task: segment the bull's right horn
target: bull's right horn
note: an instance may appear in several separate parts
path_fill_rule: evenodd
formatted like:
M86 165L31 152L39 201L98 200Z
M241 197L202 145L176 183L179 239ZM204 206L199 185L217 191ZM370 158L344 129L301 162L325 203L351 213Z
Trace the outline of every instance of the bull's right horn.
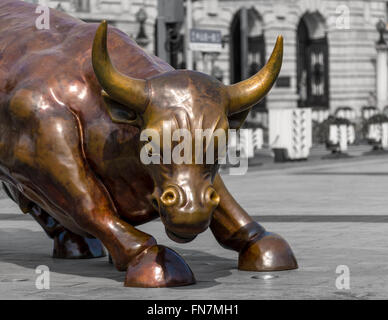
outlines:
M148 92L146 80L132 78L125 75L116 70L111 61L109 55L107 48L107 23L104 19L101 23L96 32L94 39L92 51L92 62L94 71L101 86L112 99L130 108L139 113L143 113L148 103Z
M229 106L229 114L239 113L244 111L260 101L269 92L276 80L282 66L283 50L283 40L282 36L279 36L270 58L267 63L259 72L248 79L245 80L232 85L227 86L230 101Z

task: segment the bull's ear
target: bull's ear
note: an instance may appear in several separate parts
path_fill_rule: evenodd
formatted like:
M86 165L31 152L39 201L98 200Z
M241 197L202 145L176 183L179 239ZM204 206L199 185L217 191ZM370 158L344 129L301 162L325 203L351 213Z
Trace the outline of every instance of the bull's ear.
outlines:
M104 91L102 91L102 95L104 102L104 104L112 121L116 123L129 124L135 126L140 127L142 123L141 118L138 114L129 108L110 98L108 94Z
M229 128L232 129L239 130L245 121L248 114L251 109L251 108L241 111L243 112L233 114L228 116L229 124Z

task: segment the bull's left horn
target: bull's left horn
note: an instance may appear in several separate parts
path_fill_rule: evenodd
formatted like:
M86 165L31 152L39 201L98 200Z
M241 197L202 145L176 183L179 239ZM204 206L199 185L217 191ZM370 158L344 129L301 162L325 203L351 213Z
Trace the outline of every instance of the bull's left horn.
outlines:
M101 23L96 32L94 39L92 50L92 62L94 71L101 86L112 99L140 113L144 113L148 100L148 93L146 80L132 78L125 75L116 70L111 61L109 55L107 48L107 24L105 20L101 22Z
M278 38L271 56L267 63L260 71L250 78L227 87L230 100L229 109L229 114L239 113L247 109L260 101L270 90L276 80L282 66L283 52L283 37L279 36Z

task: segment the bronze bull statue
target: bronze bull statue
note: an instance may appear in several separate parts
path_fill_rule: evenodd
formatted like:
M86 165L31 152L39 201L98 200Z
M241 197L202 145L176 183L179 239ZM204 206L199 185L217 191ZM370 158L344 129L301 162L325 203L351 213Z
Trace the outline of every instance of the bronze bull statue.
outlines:
M104 246L108 250L116 269L126 272L125 285L143 287L181 286L196 283L193 273L183 259L174 251L157 243L152 236L136 229L136 226L160 217L170 238L181 243L190 241L209 227L221 246L239 252L238 269L256 271L284 270L297 268L297 263L288 243L276 234L268 232L245 212L229 193L218 173L218 164L145 164L140 161L139 152L144 143L139 138L141 130L148 128L160 130L164 121L174 119L175 128L186 128L192 132L197 128L223 129L239 128L244 121L251 107L266 95L276 80L282 64L283 44L280 36L268 62L257 74L242 82L227 86L203 73L187 70L176 70L155 56L146 53L125 34L103 22L99 25L86 23L54 10L50 10L50 30L35 28L36 6L15 0L0 0L0 178L7 193L19 206L22 211L31 215L54 241L53 257L58 258L92 258L105 256Z

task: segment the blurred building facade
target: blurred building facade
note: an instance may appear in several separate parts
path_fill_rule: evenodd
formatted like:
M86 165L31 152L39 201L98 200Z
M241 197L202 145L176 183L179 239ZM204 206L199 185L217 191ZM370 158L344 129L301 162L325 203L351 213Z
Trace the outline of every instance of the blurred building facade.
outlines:
M270 95L261 103L255 107L254 117L261 118L267 109L283 108L311 107L317 115L331 113L341 107L349 107L360 113L362 107L376 104L377 72L377 56L376 43L380 37L375 27L379 20L387 21L387 0L345 0L341 1L325 0L197 0L192 2L192 24L194 28L221 30L224 47L220 53L209 53L193 52L194 68L199 71L211 73L226 84L237 82L258 71L268 58L279 34L284 36L284 61L280 76ZM28 0L43 5L62 10L87 22L98 22L104 19L138 41L147 51L154 53L156 49L155 23L158 15L158 0ZM183 37L180 42L177 67L185 67L185 51ZM181 37L185 36L184 23L179 30Z

